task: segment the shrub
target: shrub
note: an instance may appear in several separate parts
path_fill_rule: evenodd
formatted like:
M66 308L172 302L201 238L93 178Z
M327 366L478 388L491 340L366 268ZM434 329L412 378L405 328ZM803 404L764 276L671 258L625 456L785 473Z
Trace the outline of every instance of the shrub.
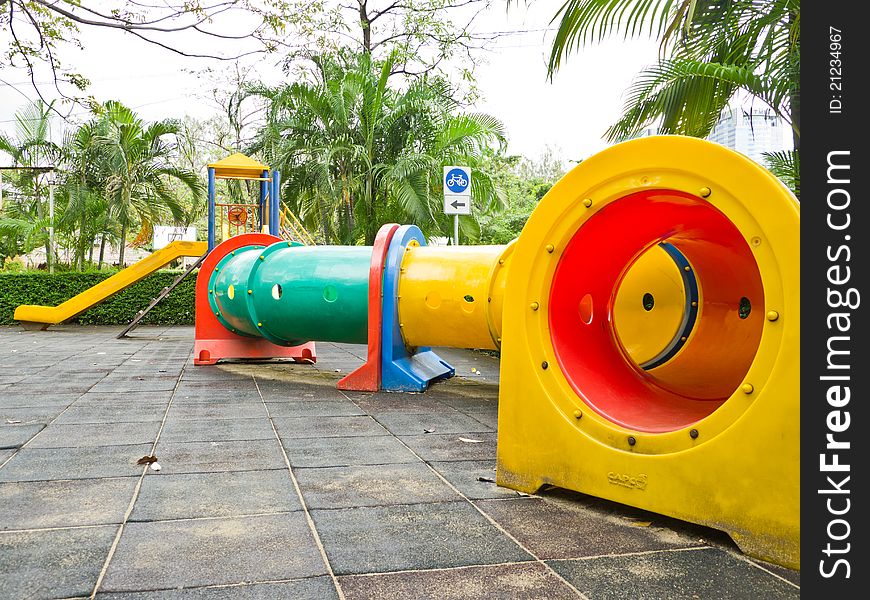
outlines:
M84 291L114 274L110 272L87 273L65 272L52 274L29 271L20 273L10 272L0 272L0 325L12 324L15 307L22 304L55 306ZM126 325L160 293L164 287L171 285L181 271L162 270L150 275L74 318L71 322L86 325ZM196 273L192 273L165 298L147 314L140 324L179 325L193 325L195 313L195 291Z

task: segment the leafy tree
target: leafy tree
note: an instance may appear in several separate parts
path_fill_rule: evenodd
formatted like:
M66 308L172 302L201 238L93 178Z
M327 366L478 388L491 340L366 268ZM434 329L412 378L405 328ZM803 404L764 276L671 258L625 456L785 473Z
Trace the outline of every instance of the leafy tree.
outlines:
M313 3L307 0L287 0L289 9L285 14L285 22L301 45L289 51L286 63L288 67L299 59L306 61L311 57L348 50L355 54L366 54L376 61L391 60L391 74L413 79L426 74L435 74L449 78L458 76L452 83L462 87L462 96L469 101L476 97L473 74L474 62L477 53L498 37L499 33L476 33L472 27L483 12L491 7L493 0L353 0L346 2L323 0Z
M631 37L650 35L660 39L661 54L657 63L641 72L628 91L622 117L605 132L609 140L628 138L658 120L660 132L706 137L718 120L721 112L736 93L741 91L767 105L792 127L795 152L800 149L800 8L798 0L606 0L568 0L554 18L560 20L549 60L549 72L552 76L569 54L582 45L613 35ZM797 164L797 158L790 158L789 164Z
M98 123L99 133L96 137L101 172L105 178L105 191L110 213L120 226L119 265L123 266L127 231L136 220L146 229L168 210L174 218L183 219L185 209L167 183L169 177L185 185L196 198L204 194L204 185L195 172L173 165L174 144L169 140L179 134L180 126L176 120L164 120L149 124L144 123L134 112L117 101L110 101L105 104Z
M0 45L5 45L4 63L27 72L33 88L42 100L42 92L37 80L48 78L58 96L64 98L84 92L89 84L87 77L64 66L61 55L69 45L80 47L89 34L101 30L119 31L177 55L231 61L243 56L274 51L283 43L285 15L288 9L285 0L225 0L209 3L201 0L167 1L156 3L144 3L133 0L1 0L0 5ZM205 42L229 52L217 53L190 50L193 44Z
M505 196L505 205L504 209L485 211L480 217L481 234L480 242L490 244L505 244L518 237L523 227L538 203L549 190L565 173L565 167L561 159L552 148L546 147L537 160L515 155L506 156L500 153L490 152L485 157L484 166Z
M61 149L51 140L52 108L38 100L15 114L15 137L0 135L0 151L8 155L15 167L24 167L15 174L14 183L19 192L15 201L7 202L0 216L0 235L15 242L7 242L5 252L17 254L30 251L39 244L45 244L47 262L52 265L53 257L49 244L48 227L50 226L45 196L48 185L46 168L55 166Z
M378 64L368 54L318 56L312 81L276 87L254 87L249 92L267 99L269 106L267 120L250 151L260 152L267 162L282 171L284 197L327 241L372 243L380 224L393 220L414 222L430 232L445 233L450 223L441 213L441 171L444 164L466 164L477 168L486 147L504 142L502 125L488 115L457 113L457 104L451 99L449 85L441 78L421 77L400 91L387 84L397 56ZM501 200L498 190L485 171L475 170L472 193L480 205L498 204ZM464 235L477 238L478 226L473 218L462 218Z
M62 181L59 189L65 208L59 219L60 230L67 233L71 239L75 254L74 262L80 269L84 269L87 248L93 249L93 240L108 228L108 206L103 195L104 181L99 170L100 158L96 141L98 130L96 121L89 121L65 136L62 152Z

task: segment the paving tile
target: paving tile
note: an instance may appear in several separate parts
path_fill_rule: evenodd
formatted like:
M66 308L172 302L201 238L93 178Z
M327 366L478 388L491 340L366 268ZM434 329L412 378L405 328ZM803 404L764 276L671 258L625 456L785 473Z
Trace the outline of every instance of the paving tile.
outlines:
M293 401L268 402L267 407L272 417L334 417L361 416L367 414L355 404L348 400Z
M160 425L157 421L143 423L108 423L86 424L60 424L52 423L45 428L38 437L33 440L29 446L35 448L60 448L98 446L132 445L148 443L152 445L156 438Z
M797 571L761 560L757 559L749 559L753 562L783 578L797 586L800 586L800 571Z
M27 425L21 424L9 424L0 422L0 449L13 449L21 446L42 430L46 426L43 424L31 424Z
M257 387L252 377L235 377L230 379L226 378L214 379L211 378L192 381L184 377L179 383L176 390L177 395L194 394L231 395L246 396L252 395L258 396Z
M0 529L28 529L121 523L125 512L132 498L138 477L0 483Z
M478 412L474 413L469 413L467 414L480 422L494 431L497 430L498 417L497 412Z
M539 563L523 563L507 565L480 566L433 571L415 571L359 576L343 576L338 579L347 600L430 600L436 597L440 600L537 600L577 600L578 595L555 574Z
M277 583L246 584L229 586L171 589L143 592L97 593L96 600L274 600L278 599L297 600L339 600L331 577L323 576Z
M89 390L93 392L108 393L112 394L123 393L153 391L173 391L176 385L176 378L172 377L143 377L133 379L117 378L105 378Z
M448 481L469 499L514 498L519 495L516 491L496 485L494 480L496 475L495 460L489 461L461 461L431 462L430 465L434 468Z
M125 591L292 579L324 575L327 571L302 512L234 518L160 522L129 523L125 529L101 587L103 591Z
M281 439L292 467L318 467L341 466L372 465L419 462L419 459L398 440L391 436L363 436L359 437L335 438Z
M196 473L174 475L161 472L145 478L131 516L132 521L142 521L233 516L301 510L301 505L287 469L236 472Z
M46 385L28 390L15 385L8 391L0 395L0 410L21 408L26 407L53 407L62 409L68 406L77 400L81 395L81 393L60 393L48 392ZM49 384L53 387L53 382Z
M451 434L444 434L433 433L424 435L400 436L400 439L422 458L427 461L451 461L484 460L495 461L497 437L495 433ZM460 438L473 441L464 441Z
M83 404L78 402L69 408L54 421L53 425L72 424L107 423L129 423L162 422L168 404L168 400L164 402L153 402L137 404L131 403L108 402L97 404Z
M89 392L82 395L75 403L75 407L92 406L103 406L107 405L111 406L122 405L135 406L151 404L166 406L172 398L172 390L167 391L116 392Z
M17 451L14 449L0 449L0 465L2 465L7 459L13 455Z
M439 402L467 414L478 413L497 413L498 405L497 386L491 397L483 396L466 396L450 394L439 394Z
M552 561L548 564L585 595L596 600L623 600L627 598L642 600L658 600L664 598L726 598L730 600L788 600L800 598L800 590L741 559L713 547L693 550L656 552L642 555L610 556L580 560Z
M488 564L529 560L530 556L490 523L465 501L436 504L387 506L310 511L334 571L338 575L418 569L444 568L478 564Z
M86 392L94 386L92 382L72 381L66 381L54 379L38 379L30 382L19 382L13 385L13 396L17 396L23 399L33 398L39 400L41 395L58 396L75 396Z
M627 508L625 518L593 508L579 501L554 501L547 498L528 497L522 498L478 501L476 504L532 552L542 559L559 559L687 547L699 545L698 539L683 534L668 527L661 527L653 515L648 515L653 521L633 519L628 516L639 513Z
M4 598L63 598L90 595L95 585L118 528L117 525L84 528L18 532L0 532L0 588Z
M387 431L373 419L368 416L348 416L346 417L275 417L273 421L280 437L284 439L339 437L375 436L387 435Z
M204 420L168 419L161 434L161 442L175 442L253 440L275 440L275 434L270 421L265 418L246 418L242 419L208 419Z
M277 441L271 440L188 442L165 442L161 440L155 451L162 469L159 474L149 471L149 476L161 476L166 474L278 469L287 467Z
M369 506L439 502L461 500L460 496L442 481L423 463L303 469L296 469L295 474L307 505L311 508L344 508L358 506Z
M39 407L5 408L0 408L0 423L6 423L30 425L39 423L46 424L54 419L67 408L66 407L44 406Z
M258 390L265 402L281 402L298 400L308 402L333 401L343 401L348 399L337 389L331 380L328 385L309 385L293 382L266 380L257 377Z
M262 406L262 400L256 391L247 393L242 395L234 393L222 391L218 393L204 392L194 392L176 393L173 398L173 405L178 406L192 404L240 405L253 405Z
M207 419L231 419L264 418L267 414L262 402L254 403L237 403L239 402L221 404L209 403L179 403L175 405L174 401L167 415L167 420L184 419L202 420Z
M135 476L141 474L142 466L135 464L138 459L151 453L152 444L140 444L127 446L103 446L72 448L23 448L0 470L0 481L32 481L66 479L85 479L109 477Z
M186 369L182 376L182 381L186 383L207 382L251 382L250 375L237 373L227 370L227 364L219 364L217 365L194 365Z
M371 415L379 415L387 413L418 414L426 414L438 412L453 412L452 408L432 397L422 394L402 394L383 392L372 393L360 392L346 392L347 396L361 408Z
M386 413L378 415L378 421L392 433L398 436L424 434L450 434L455 433L459 434L489 432L494 429L471 417L457 411L451 412L438 412L423 414Z

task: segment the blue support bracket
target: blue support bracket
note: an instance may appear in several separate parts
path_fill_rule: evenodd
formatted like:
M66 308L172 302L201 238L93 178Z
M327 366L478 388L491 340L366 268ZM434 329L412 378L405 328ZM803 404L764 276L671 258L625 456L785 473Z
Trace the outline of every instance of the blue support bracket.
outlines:
M425 391L431 383L454 376L456 370L428 347L406 348L400 328L398 313L398 287L401 264L407 247L413 244L426 245L425 238L419 228L413 225L404 225L397 229L390 242L384 272L382 307L382 336L381 389L388 391Z

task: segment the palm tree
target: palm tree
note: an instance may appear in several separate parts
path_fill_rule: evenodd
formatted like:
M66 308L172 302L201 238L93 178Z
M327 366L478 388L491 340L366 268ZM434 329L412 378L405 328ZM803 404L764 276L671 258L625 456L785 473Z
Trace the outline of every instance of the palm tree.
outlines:
M75 253L74 263L81 271L84 267L87 246L93 247L93 242L101 230L102 222L106 220L107 205L103 194L104 182L99 170L99 147L96 142L98 131L97 122L92 120L67 133L62 147L63 179L59 187L59 192L65 206L59 220L59 227L70 235Z
M183 219L184 208L170 188L167 178L176 179L190 190L196 199L204 194L204 186L195 172L172 165L174 146L167 138L178 135L181 126L174 120L164 120L149 124L144 123L133 111L116 101L109 101L104 106L98 126L99 131L95 139L102 173L105 178L105 191L111 214L120 226L119 266L123 267L127 234L130 227L136 220L146 229L168 211L175 219Z
M267 121L250 150L261 153L266 161L282 170L285 196L305 218L320 229L323 240L372 243L380 224L389 220L412 221L434 233L448 230L439 207L441 167L446 164L466 164L476 168L483 149L493 143L504 144L503 126L489 115L459 115L447 84L439 79L420 78L399 91L387 85L396 57L375 64L367 53L354 56L324 56L315 58L316 78L313 82L270 88L261 86L249 88L248 93L264 97L269 105ZM488 204L501 201L498 191L486 173L475 171L473 194L478 202ZM476 230L474 219L463 219L463 229L472 236Z
M52 105L38 101L27 106L15 114L15 137L0 136L0 151L9 155L15 167L22 167L14 180L20 193L18 202L8 204L4 214L0 214L0 235L17 241L11 245L25 254L41 243L45 243L46 259L50 266L53 261L52 250L49 245L48 229L51 225L43 205L42 197L43 191L47 186L44 168L55 166L61 150L51 139Z
M551 77L568 55L581 45L619 34L628 37L652 35L660 39L661 54L657 63L641 72L630 87L621 118L607 130L606 137L612 141L630 137L658 119L660 132L706 137L718 120L721 112L736 93L741 91L765 104L792 127L795 152L800 149L800 0L587 0L568 0L553 19L560 19L548 66ZM787 163L798 164L793 157Z

